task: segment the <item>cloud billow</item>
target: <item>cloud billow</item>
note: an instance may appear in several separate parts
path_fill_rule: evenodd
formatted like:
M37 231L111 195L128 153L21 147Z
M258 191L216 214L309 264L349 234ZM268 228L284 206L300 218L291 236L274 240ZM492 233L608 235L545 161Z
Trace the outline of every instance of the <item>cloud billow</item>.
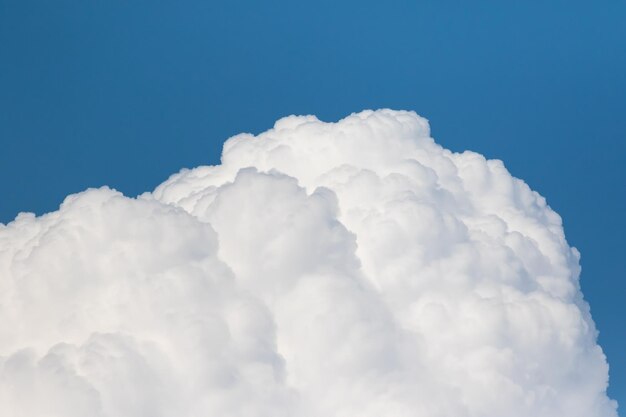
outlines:
M200 167L175 174L151 192L132 199L106 187L68 196L58 211L38 217L24 213L0 230L0 415L15 416L187 417L212 415L246 417L266 416L583 417L617 417L616 403L607 397L608 364L596 341L597 332L579 287L579 253L567 244L559 216L522 181L511 176L502 163L472 152L452 153L431 140L428 122L411 111L361 111L335 123L323 123L313 116L283 118L261 135L240 134L225 142L221 165Z

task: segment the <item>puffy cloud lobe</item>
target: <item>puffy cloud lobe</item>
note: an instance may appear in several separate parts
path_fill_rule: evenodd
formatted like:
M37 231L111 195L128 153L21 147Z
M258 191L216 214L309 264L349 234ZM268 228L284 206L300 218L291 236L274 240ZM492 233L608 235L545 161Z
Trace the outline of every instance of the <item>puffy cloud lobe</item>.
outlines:
M578 284L578 254L565 240L560 217L521 180L513 178L501 163L471 152L451 153L431 140L427 121L413 113L385 110L358 112L336 123L323 123L313 116L284 118L258 137L242 133L225 142L221 165L183 170L152 191L132 200L104 187L68 197L59 210L40 217L24 214L0 229L0 411L14 416L200 416L302 416L617 417L615 402L607 398L608 365L596 339L596 330Z

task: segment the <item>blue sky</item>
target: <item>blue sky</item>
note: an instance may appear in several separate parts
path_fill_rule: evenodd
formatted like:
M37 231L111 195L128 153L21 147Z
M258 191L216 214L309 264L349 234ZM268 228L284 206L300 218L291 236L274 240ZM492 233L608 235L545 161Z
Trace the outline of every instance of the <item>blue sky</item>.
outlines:
M151 189L180 168L218 162L223 139L242 131L259 132L270 127L277 118L289 114L315 114L323 120L333 120L366 108L412 109L430 120L434 139L454 151L470 149L504 161L508 169L546 197L550 205L563 216L568 241L582 252L582 287L600 332L600 341L611 364L611 396L626 405L626 289L624 259L626 168L626 3L622 1L565 1L457 2L449 1L339 2L323 1L307 3L280 1L253 2L153 1L0 1L0 222L8 222L20 211L48 212L55 209L67 194L105 183L131 196Z

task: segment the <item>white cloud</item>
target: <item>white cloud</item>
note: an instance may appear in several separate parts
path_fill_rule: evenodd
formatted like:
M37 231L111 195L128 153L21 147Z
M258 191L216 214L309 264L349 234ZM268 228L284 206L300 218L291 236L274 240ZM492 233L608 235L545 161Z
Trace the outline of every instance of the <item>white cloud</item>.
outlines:
M606 417L617 416L615 403L607 398L608 365L596 339L596 330L578 285L578 254L565 240L559 216L522 181L511 177L500 161L489 161L472 151L456 155L431 140L427 121L412 112L381 111L356 113L336 123L324 123L311 116L285 118L257 137L243 133L226 141L221 165L180 171L151 192L133 200L105 187L69 196L58 211L40 217L24 214L0 229L0 414L15 416L251 416Z

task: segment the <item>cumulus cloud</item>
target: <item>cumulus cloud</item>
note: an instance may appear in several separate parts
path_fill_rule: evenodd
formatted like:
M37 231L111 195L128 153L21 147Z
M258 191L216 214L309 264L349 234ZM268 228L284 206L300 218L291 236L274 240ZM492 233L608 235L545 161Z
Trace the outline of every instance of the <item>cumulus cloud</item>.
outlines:
M155 416L255 416L594 417L617 417L616 403L607 397L608 369L590 313L579 288L579 253L567 244L559 216L522 181L511 176L502 163L472 152L452 153L431 140L427 121L411 111L364 111L334 123L323 123L313 116L283 118L261 135L240 134L225 142L221 164L180 171L149 193L133 199L105 187L68 196L58 211L38 217L25 213L0 228L0 415L15 416Z

